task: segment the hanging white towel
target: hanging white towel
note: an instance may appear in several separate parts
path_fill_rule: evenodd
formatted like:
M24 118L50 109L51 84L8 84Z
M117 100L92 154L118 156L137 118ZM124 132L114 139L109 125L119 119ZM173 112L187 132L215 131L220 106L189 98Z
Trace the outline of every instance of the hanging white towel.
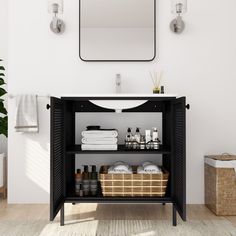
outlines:
M18 132L37 132L39 131L38 122L38 118L37 99L37 95L18 95L16 98L16 107L15 126L15 131Z

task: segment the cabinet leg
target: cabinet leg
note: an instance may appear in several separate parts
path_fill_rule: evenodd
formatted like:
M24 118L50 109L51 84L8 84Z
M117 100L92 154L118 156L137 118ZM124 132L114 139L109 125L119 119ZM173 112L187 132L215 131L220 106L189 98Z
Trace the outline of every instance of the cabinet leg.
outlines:
M173 226L177 226L177 216L176 209L173 203L172 205L173 212L172 215L172 222Z
M162 203L163 206L167 204L166 203Z
M60 211L60 226L64 226L64 204L63 204Z

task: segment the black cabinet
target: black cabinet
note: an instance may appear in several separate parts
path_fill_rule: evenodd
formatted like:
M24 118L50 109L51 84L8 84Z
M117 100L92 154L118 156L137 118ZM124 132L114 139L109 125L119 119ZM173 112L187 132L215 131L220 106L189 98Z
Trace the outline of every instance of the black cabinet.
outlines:
M50 111L51 113L51 163L50 172L51 182L50 191L50 220L52 221L60 210L61 214L61 225L64 225L64 203L80 203L84 202L104 203L172 203L173 209L173 225L176 225L176 210L183 220L186 221L186 139L185 135L186 129L186 106L185 97L178 98L174 97L168 97L164 95L159 96L131 97L120 96L112 97L67 97L57 98L51 97ZM163 166L169 171L170 175L169 183L165 197L103 197L101 193L94 197L79 197L74 194L75 154L90 154L94 154L98 153L107 154L146 154L161 154ZM75 116L76 112L114 112L114 110L106 109L95 105L89 100L117 100L115 99L126 100L147 100L147 102L135 108L124 110L122 112L162 112L162 147L158 150L126 150L123 145L119 145L117 151L82 151L80 145L76 145L75 140Z

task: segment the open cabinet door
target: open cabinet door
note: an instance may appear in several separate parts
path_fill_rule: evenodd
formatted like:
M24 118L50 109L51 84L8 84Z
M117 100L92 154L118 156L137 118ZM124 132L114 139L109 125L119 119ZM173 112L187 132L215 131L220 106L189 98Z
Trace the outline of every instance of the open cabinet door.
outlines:
M57 98L51 97L50 105L51 113L51 125L50 123L51 128L50 133L51 131L50 142L50 220L52 221L55 217L61 208L64 203L65 198L64 195L64 157L65 153L64 140L64 105L63 100Z
M174 146L173 167L174 165L173 172L173 199L176 209L183 220L186 221L186 105L185 96L177 99L173 101L174 119Z

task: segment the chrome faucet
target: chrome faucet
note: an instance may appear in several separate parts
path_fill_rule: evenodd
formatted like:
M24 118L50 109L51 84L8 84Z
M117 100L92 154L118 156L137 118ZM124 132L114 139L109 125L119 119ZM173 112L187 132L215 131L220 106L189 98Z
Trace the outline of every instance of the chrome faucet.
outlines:
M119 93L117 94L121 93L121 74L116 74L115 85L116 83L116 93Z

